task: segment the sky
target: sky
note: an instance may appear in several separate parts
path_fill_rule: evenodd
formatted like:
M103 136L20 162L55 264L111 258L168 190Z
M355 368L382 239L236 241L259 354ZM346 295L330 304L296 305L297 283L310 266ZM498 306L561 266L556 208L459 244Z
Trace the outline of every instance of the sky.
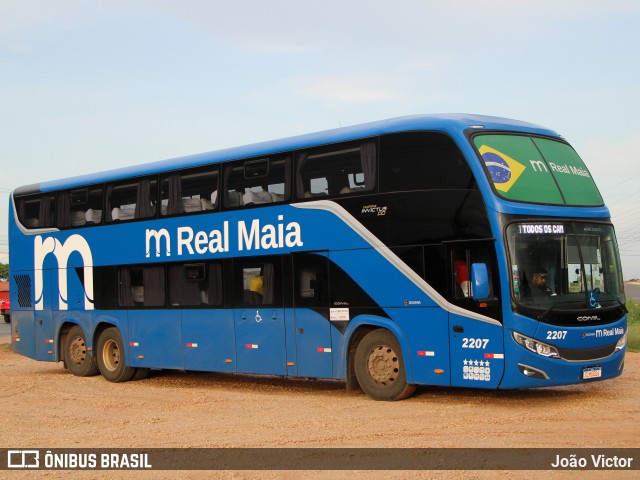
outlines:
M617 232L625 279L640 278L640 130L640 3L636 0L522 0L378 1L324 0L320 2L283 1L147 0L0 0L0 262L8 261L7 213L9 192L22 185L399 116L421 113L475 113L513 118L539 124L559 132L574 146L589 168L609 208Z

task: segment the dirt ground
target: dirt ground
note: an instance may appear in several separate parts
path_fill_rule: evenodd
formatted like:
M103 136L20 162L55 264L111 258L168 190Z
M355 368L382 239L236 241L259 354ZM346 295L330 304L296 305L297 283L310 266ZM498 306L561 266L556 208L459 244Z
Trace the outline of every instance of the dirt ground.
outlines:
M360 392L346 392L342 383L173 371L153 371L147 380L117 384L110 383L99 377L79 378L68 374L61 364L39 362L14 354L9 344L0 347L0 409L1 415L0 446L4 448L157 447L489 447L640 447L640 353L627 353L625 372L618 379L585 385L518 391L488 391L446 388L420 388L412 398L398 402L374 402ZM38 478L270 478L356 478L360 479L473 478L637 478L638 472L463 472L331 471L127 472L108 471L76 472L38 471ZM34 478L34 472L0 472L0 478Z

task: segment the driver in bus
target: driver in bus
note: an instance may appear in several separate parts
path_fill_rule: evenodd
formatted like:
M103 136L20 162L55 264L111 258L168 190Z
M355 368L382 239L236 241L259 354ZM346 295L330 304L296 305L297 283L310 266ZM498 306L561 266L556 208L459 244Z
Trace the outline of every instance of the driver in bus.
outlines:
M553 294L552 290L548 287L547 282L547 273L546 269L542 268L537 268L533 274L532 278L531 295L534 297L546 296L550 296Z

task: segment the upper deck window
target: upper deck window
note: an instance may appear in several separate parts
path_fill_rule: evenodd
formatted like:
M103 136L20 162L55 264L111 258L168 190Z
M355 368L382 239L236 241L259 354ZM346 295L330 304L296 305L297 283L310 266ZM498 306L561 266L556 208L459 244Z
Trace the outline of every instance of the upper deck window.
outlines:
M451 138L441 133L429 132L408 132L382 136L380 145L381 155L381 171L380 176L381 192L454 189L459 189L463 190L476 188L476 183L472 173L460 150Z
M209 168L198 171L191 171L179 173L173 173L163 178L161 182L161 215L175 215L214 210L217 206L218 196L218 168Z
M224 207L229 208L245 207L265 204L280 203L288 200L290 195L289 174L291 162L291 157L278 158L278 157L235 162L226 167L224 171L225 181L225 190L227 194L225 198Z
M149 218L155 216L156 211L157 193L157 179L143 178L141 179L131 180L120 183L107 186L106 193L106 222L119 221L126 221L136 219Z
M374 139L360 143L354 142L335 145L326 148L302 152L297 157L296 176L297 198L333 197L374 190L376 183L377 155L377 147Z
M79 227L87 225L92 225L101 223L102 219L102 186L92 186L68 191L62 191L57 194L56 225L59 228Z
M41 195L34 195L20 198L16 198L16 204L18 216L21 224L28 229L48 228L54 226L55 218L55 196L51 194L43 194Z
M573 149L566 143L551 139L520 135L496 134L475 135L473 141L484 163L487 175L499 195L509 200L556 205L589 206L602 205L603 201L594 182L584 163Z

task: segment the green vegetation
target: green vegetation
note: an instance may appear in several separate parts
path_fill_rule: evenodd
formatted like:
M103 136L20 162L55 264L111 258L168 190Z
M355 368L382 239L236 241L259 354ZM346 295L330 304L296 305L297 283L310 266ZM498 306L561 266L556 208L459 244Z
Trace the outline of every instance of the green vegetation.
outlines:
M640 352L640 305L631 300L629 300L626 305L629 312L628 317L629 328L628 329L628 345L627 347L628 351Z
M8 278L9 274L9 265L7 264L0 263L0 280L5 282Z

